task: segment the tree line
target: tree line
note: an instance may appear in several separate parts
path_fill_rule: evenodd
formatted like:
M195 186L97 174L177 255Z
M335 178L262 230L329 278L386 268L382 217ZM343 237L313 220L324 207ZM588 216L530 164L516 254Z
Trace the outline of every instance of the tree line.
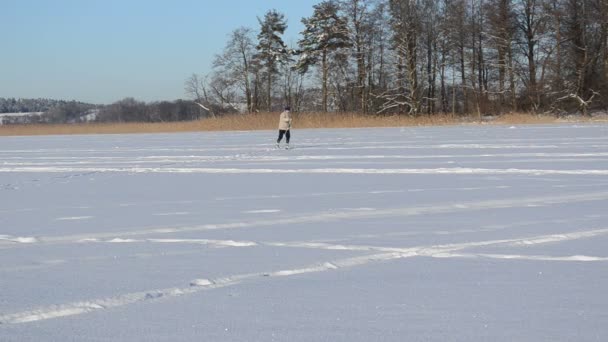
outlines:
M0 97L0 114L7 113L27 113L46 112L56 107L68 105L92 107L93 105L75 101L67 101L50 99L40 98L36 99L10 98L4 98Z
M209 112L203 109L192 101L188 100L163 101L147 103L130 98L126 98L107 105L98 105L76 101L71 101L44 99L26 99L0 98L0 114L13 113L31 113L32 115L25 117L21 116L13 120L9 118L4 118L4 124L17 123L53 123L57 124L66 123L91 122L162 122L196 120L208 116Z
M304 27L296 46L287 46L282 39L288 24L283 13L270 9L255 28L241 27L232 31L223 50L214 59L212 72L205 75L193 74L186 82L186 91L198 105L212 113L216 110L276 111L286 104L299 111L381 113L418 115L439 113L496 114L508 112L551 112L557 114L578 111L587 115L591 109L608 107L608 0L328 0L315 5L312 16L300 19Z
M126 98L111 104L100 107L95 121L102 122L159 122L186 121L199 119L206 116L206 112L204 111L192 101L182 100L153 102L148 103L130 98Z

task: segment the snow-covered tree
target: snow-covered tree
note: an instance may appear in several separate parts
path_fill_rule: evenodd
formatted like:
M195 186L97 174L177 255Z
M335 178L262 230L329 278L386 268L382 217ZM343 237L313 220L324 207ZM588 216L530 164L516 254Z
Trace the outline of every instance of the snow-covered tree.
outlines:
M339 6L348 18L348 24L349 36L351 43L351 51L356 63L356 101L354 101L354 108L363 112L367 111L366 87L367 67L366 62L366 57L373 47L370 41L373 31L373 19L371 16L372 0L339 0Z
M407 111L410 114L417 114L420 108L420 99L421 95L418 80L419 66L420 66L418 57L419 47L419 39L421 35L421 17L420 13L421 3L408 0L389 0L389 11L391 15L391 23L393 27L393 37L392 37L397 63L397 75L396 94L387 94L385 107L396 107L400 113Z
M296 67L300 72L304 73L308 70L310 66L321 63L322 77L322 110L327 112L327 107L328 91L327 87L329 66L328 59L331 53L345 47L350 45L346 18L338 16L339 7L335 1L324 1L314 6L314 14L309 18L303 18L302 21L305 27L302 33L302 38L299 42L301 57Z
M275 10L270 10L265 15L263 19L257 18L260 25L260 31L258 35L258 44L256 48L258 51L257 57L261 64L262 68L266 70L267 76L266 83L267 81L267 107L268 111L272 111L272 85L273 77L279 72L279 66L287 62L290 56L282 37L287 27L285 16Z

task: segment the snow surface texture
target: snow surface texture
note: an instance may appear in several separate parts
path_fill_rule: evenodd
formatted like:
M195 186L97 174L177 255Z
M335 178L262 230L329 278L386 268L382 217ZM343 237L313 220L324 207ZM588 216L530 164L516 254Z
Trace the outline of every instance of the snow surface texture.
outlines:
M0 341L535 341L608 341L608 125L550 125L546 126L405 128L330 130L295 130L291 150L274 148L275 132L27 137L0 137Z

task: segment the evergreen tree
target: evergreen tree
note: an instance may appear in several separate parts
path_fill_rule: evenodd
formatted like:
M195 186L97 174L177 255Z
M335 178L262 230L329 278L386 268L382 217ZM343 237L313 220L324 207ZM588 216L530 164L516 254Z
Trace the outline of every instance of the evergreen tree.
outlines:
M305 73L310 66L321 63L322 77L322 111L327 112L328 89L327 85L328 79L328 71L329 67L328 58L332 52L349 46L349 39L347 23L346 19L338 15L338 6L335 2L331 1L324 1L314 6L314 12L311 17L302 19L305 29L302 33L303 38L299 41L300 49L300 59L296 67L300 72Z
M285 32L287 25L284 15L274 10L270 10L265 15L263 20L258 18L261 28L258 37L258 44L256 48L258 51L257 57L260 61L262 68L266 70L267 76L267 105L268 111L272 111L272 84L273 76L277 74L279 70L279 66L287 62L289 58L289 53L281 37Z

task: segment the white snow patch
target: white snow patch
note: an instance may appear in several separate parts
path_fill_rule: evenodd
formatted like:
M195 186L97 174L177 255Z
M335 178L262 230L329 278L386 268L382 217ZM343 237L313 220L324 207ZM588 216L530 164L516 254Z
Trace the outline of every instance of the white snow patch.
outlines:
M90 243L99 242L99 240L95 238L86 238L76 241L78 243Z
M245 211L242 213L255 214L272 213L276 213L282 211L278 209L267 209L265 210L255 210Z
M278 271L267 274L266 276L289 276L309 273L313 273L320 272L328 270L334 270L338 268L338 266L328 262L318 265L304 268L285 270Z
M437 258L484 258L508 260L521 260L544 261L553 261L576 262L587 262L608 261L608 257L601 257L581 255L565 256L528 255L516 255L494 254L478 254L456 253L439 253L431 256Z
M215 283L211 280L207 279L196 279L190 282L191 287L192 286L209 286L214 284Z
M155 229L151 232L154 233L165 234L177 232L178 230L174 228L163 228L159 229Z
M138 242L137 240L129 239L115 238L110 240L106 241L109 243L131 243Z
M5 241L15 243L26 244L30 244L38 242L38 239L34 237L19 237L7 235L0 235L0 241Z
M519 241L515 241L512 245L526 246L540 244L552 243L565 241L586 238L593 237L601 235L608 233L608 229L600 229L596 230L569 233L562 234L558 234L543 236L527 239L523 239Z
M219 240L199 239L149 239L146 241L156 243L179 243L192 244L213 245L223 247L247 247L256 246L257 244L256 242L248 241Z
M152 214L155 216L179 216L188 215L191 213L187 212L173 212L169 213L158 213Z
M57 218L54 220L61 221L69 221L86 220L91 219L94 217L92 216L77 216L73 217L63 217Z

